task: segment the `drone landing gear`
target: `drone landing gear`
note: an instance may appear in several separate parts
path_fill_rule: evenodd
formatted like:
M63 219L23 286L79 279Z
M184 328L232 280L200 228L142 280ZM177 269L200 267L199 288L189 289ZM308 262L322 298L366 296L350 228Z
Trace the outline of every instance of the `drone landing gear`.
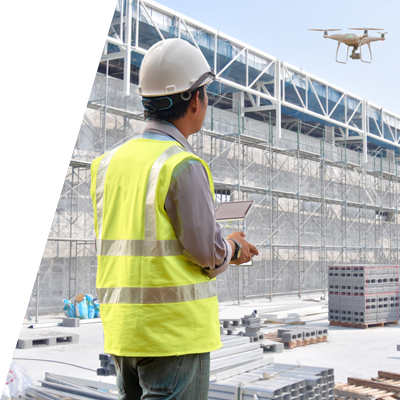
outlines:
M367 63L371 63L372 61L372 53L370 45L370 43L367 43L367 44L369 48L370 53L370 57L371 61L367 61L362 59L361 49L361 45L360 48L360 60L363 62Z
M342 42L339 42L338 45L336 55L336 62L346 64L348 60L349 47L348 45L347 51L346 62L340 61L337 59L338 53L339 48Z
M357 48L358 47L354 47L350 56L350 58L355 59L355 60L358 59L362 61L363 62L367 63L371 63L372 61L372 53L370 45L370 43L367 43L369 48L370 53L371 61L364 60L362 57L362 52L361 47L362 49L361 43L359 47L360 51L359 53L356 52Z

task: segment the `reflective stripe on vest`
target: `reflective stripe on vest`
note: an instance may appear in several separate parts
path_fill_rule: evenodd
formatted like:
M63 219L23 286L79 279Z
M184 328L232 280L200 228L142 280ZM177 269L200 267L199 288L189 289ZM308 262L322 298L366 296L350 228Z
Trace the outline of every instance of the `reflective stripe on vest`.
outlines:
M174 256L183 254L183 248L179 240L157 241L155 199L157 183L160 171L163 165L170 157L186 150L182 147L175 145L165 150L154 162L150 172L147 189L145 211L145 240L101 240L102 228L103 205L104 187L107 170L110 164L112 157L118 148L114 149L106 154L102 159L99 164L96 183L96 194L98 229L99 232L97 242L97 255L110 256ZM139 139L144 136L140 135L133 139Z
M136 287L101 288L97 288L97 292L100 304L148 304L171 303L199 300L217 296L217 280L199 283L181 286L167 287L154 287L150 288Z
M103 206L104 186L106 177L106 173L112 157L119 147L118 147L105 154L105 155L101 160L99 164L97 175L96 184L96 203L97 207L96 208L98 224L98 239L101 239L102 231L102 224Z
M98 255L115 256L177 256L183 254L183 248L179 240L125 240L103 240L105 239L96 241L97 245Z

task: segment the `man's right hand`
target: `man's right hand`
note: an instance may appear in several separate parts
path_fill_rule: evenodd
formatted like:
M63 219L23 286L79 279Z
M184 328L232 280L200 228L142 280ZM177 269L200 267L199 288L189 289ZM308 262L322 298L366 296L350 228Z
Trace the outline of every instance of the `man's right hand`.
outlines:
M253 245L247 242L244 238L246 235L242 231L238 231L231 234L226 238L231 245L232 249L232 254L234 254L236 246L234 242L228 239L233 239L240 243L242 247L242 252L240 257L236 260L229 262L232 264L239 265L246 262L249 262L253 256L259 254L257 248Z

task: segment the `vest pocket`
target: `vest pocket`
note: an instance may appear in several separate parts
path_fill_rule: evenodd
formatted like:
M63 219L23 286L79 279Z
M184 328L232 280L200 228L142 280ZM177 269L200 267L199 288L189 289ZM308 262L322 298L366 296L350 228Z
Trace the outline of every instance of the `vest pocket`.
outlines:
M140 381L142 388L155 393L161 393L170 394L174 393L177 384L181 373L185 357L185 355L180 356L156 357L146 358L139 362L138 366L138 370Z

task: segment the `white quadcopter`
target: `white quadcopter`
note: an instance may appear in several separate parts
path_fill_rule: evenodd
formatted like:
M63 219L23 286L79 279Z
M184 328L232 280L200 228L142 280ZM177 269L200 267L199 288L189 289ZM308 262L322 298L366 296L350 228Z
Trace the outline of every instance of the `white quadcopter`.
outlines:
M349 54L349 48L352 47L352 52L349 58L356 59L360 59L362 62L371 63L372 59L372 53L370 43L376 41L384 41L386 32L377 32L381 34L381 37L368 36L368 30L384 30L377 28L348 28L354 30L362 30L364 31L363 35L357 35L352 33L344 34L337 34L329 35L328 32L331 31L338 31L342 29L308 29L314 31L324 31L324 38L332 39L338 41L338 45L336 53L336 62L346 64L348 60ZM344 62L337 59L339 47L343 43L348 46L347 53L346 61ZM368 45L370 52L371 61L367 61L362 58L361 48L364 44ZM359 53L357 53L357 49L359 49Z

